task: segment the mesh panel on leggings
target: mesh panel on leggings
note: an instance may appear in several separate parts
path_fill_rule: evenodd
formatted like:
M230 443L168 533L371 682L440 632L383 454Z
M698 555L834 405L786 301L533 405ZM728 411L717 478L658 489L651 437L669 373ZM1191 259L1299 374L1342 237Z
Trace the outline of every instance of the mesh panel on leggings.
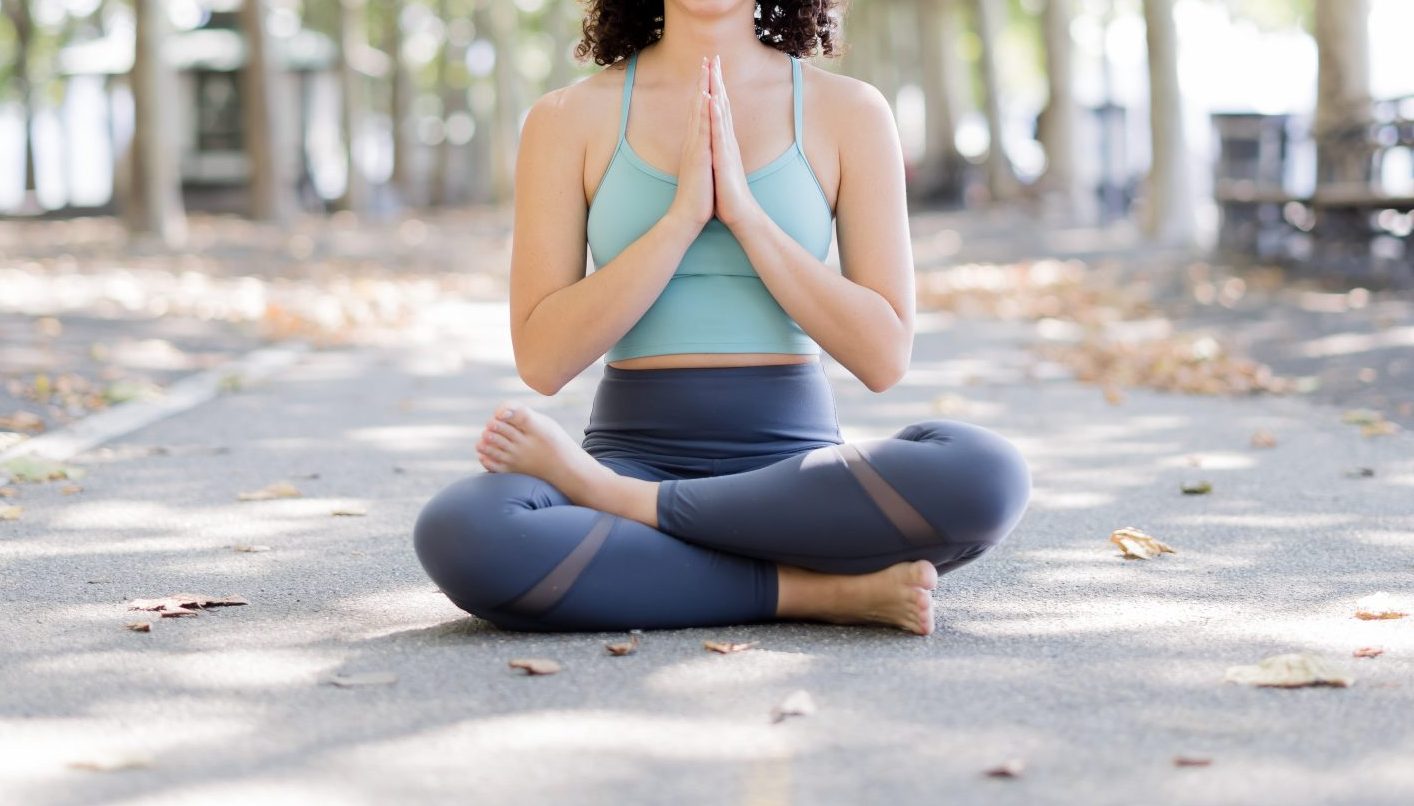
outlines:
M566 594L603 545L614 523L615 516L604 512L594 523L582 541L539 582L526 593L500 608L527 615L538 615L549 610Z

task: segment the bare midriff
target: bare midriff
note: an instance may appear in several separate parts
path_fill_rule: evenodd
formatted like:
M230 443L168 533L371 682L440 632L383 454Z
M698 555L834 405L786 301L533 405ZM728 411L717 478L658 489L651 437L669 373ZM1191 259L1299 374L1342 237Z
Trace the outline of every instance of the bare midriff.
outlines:
M643 356L611 362L607 365L619 369L644 369L733 366L779 364L799 364L818 360L818 356L809 354L757 353L680 353L649 356Z

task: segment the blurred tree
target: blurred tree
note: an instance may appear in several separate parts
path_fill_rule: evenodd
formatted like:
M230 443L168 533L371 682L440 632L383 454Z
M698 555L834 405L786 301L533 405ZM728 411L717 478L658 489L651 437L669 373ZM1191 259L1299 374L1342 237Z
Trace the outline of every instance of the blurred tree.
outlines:
M186 225L180 178L168 105L177 97L175 77L161 54L169 24L163 0L133 0L135 15L135 50L130 79L135 109L134 132L131 155L133 162L132 176L134 187L125 209L128 225L133 231L155 235L167 246L176 247L186 240Z
M990 199L995 202L1013 198L1021 188L1005 150L1001 97L1002 90L998 69L998 40L1004 23L1003 16L1007 9L1000 0L974 0L973 7L975 26L980 43L979 57L989 135L989 142L986 160L987 183Z
M277 101L281 84L273 60L268 32L269 0L244 0L240 10L240 21L246 44L246 61L241 78L241 96L245 149L249 165L250 216L257 220L285 223L294 211L293 167L286 150L276 146L285 140L279 136L281 123L275 111L284 106Z
M392 149L391 182L399 197L405 201L415 197L412 163L413 135L410 111L414 88L404 52L406 36L403 21L405 0L389 0L384 4L383 37L384 49L390 61L389 94L388 109Z
M359 212L366 210L368 201L368 184L362 171L360 155L364 152L362 130L366 117L365 82L358 68L363 49L367 47L364 16L366 9L365 0L337 0L339 56L339 75L341 91L341 126L344 138L347 178L344 193L339 202L341 209Z
M1182 111L1182 99L1177 70L1177 33L1173 12L1174 0L1143 0L1148 53L1150 97L1151 165L1145 189L1143 229L1147 236L1161 243L1177 245L1192 244L1196 232L1195 204L1192 195Z
M489 180L491 201L509 200L513 194L515 157L519 139L522 87L522 77L516 60L519 29L519 10L515 4L501 0L479 0L477 10L478 36L483 30L494 51L493 77L494 81L492 124L489 128L491 165Z
M32 78L31 51L35 30L29 0L4 0L3 9L14 31L15 48L10 77L20 101L23 127L25 208L38 209L38 202L35 197L36 181L33 129L35 114L34 90Z
M1370 0L1317 0L1315 7L1315 32L1318 49L1318 88L1314 132L1317 143L1317 194L1336 190L1338 186L1361 186L1368 191L1371 168L1370 145L1365 129L1372 115L1371 104L1368 24Z
M437 15L444 23L444 35L437 63L436 83L441 101L441 138L437 145L430 197L432 205L446 205L462 199L462 193L454 177L457 153L455 148L460 138L457 129L467 114L469 80L467 62L467 47L473 32L472 22L466 17L464 8L454 7L450 0L438 0Z
M921 199L957 203L963 196L967 163L956 147L957 122L964 110L966 68L958 53L959 24L956 0L914 0L917 16L918 47L925 115L925 151L915 191Z
M1047 0L1042 16L1048 89L1048 100L1038 122L1038 137L1046 156L1046 170L1038 181L1039 189L1057 197L1069 213L1082 221L1090 217L1091 198L1079 173L1080 158L1078 129L1080 109L1074 93L1074 47L1071 35L1071 26L1074 19L1074 0Z

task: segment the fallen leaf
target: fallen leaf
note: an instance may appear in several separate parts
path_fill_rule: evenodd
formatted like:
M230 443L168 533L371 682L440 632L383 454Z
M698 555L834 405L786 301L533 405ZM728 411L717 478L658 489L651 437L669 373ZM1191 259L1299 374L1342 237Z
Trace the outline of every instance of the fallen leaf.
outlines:
M1408 607L1397 601L1386 592L1381 591L1359 599L1356 603L1356 617L1365 620L1377 620L1402 618L1408 615Z
M1353 653L1353 656L1359 658L1373 658L1383 654L1385 648L1378 646L1369 646L1356 649Z
M216 597L195 594L179 593L156 599L137 599L129 603L129 610L148 610L158 612L164 617L196 616L198 610L209 607L243 605L249 604L246 600L238 596Z
M1265 449L1275 447L1277 443L1276 437L1268 431L1260 429L1252 434L1250 443L1253 448Z
M352 506L333 510L331 514L334 516L349 517L359 517L366 516L368 511L366 507L360 506Z
M1307 653L1289 653L1266 658L1256 665L1228 667L1225 676L1226 681L1259 686L1285 687L1286 688L1321 685L1344 687L1353 684L1354 678L1338 666L1321 657Z
M639 645L640 641L639 634L635 633L630 636L630 640L626 642L614 643L605 643L606 649L611 655L617 656L621 656L633 653Z
M149 381L132 379L123 379L110 384L103 392L103 398L110 404L116 404L136 400L149 400L159 398L165 394L162 389Z
M0 498L12 498L18 496L18 490L13 487L5 486L0 488Z
M12 505L0 507L0 521L13 521L19 519L23 512L23 507Z
M1003 778L1016 778L1020 777L1024 768L1024 762L1020 759L1010 759L1000 764L984 771L984 774L990 777Z
M151 632L151 622L143 621L135 621L125 624L125 627L129 630L136 632Z
M522 669L526 671L528 676L554 674L562 670L562 666L554 660L538 658L525 658L508 661L511 669Z
M1158 556L1163 553L1176 553L1176 551L1163 542L1134 527L1126 527L1113 531L1109 540L1119 547L1125 559L1149 559Z
M101 755L85 759L71 761L66 765L72 769L99 772L109 772L148 767L152 765L154 759L147 755L132 753L114 753Z
M1103 389L1104 400L1111 405L1120 405L1125 400L1124 395L1118 387L1111 384L1104 384Z
M773 707L771 711L771 723L778 723L790 716L807 716L816 712L816 706L810 694L804 690L796 690L791 693L779 704Z
M1212 765L1212 759L1208 757L1182 755L1178 755L1173 758L1173 764L1178 767L1203 767Z
M70 467L54 461L33 456L20 456L7 461L0 468L11 477L13 482L42 482L60 479L78 480L87 472L80 468Z
M68 495L76 494L83 491L83 486L70 484L65 486L60 489L61 494Z
M1369 437L1392 435L1400 431L1398 424L1392 421L1382 420L1378 422L1366 424L1361 427L1362 436Z
M704 641L704 649L722 654L728 654L747 650L759 644L759 640L747 643L737 643L708 641Z
M1359 425L1367 425L1383 421L1384 417L1382 413L1369 409L1362 408L1358 409L1347 410L1342 414L1341 421L1346 424Z
M257 491L242 492L238 494L238 500L245 501L257 501L284 498L301 497L300 491L288 482L275 482Z
M342 674L337 673L328 675L324 680L325 683L339 687L352 687L386 685L391 685L397 681L397 674L385 672L370 672L368 673Z
M271 547L266 545L252 544L236 544L231 547L234 552L254 553L270 551Z
M1375 469L1367 467L1348 468L1343 475L1349 478L1368 478L1375 476Z
M19 410L11 415L0 417L0 431L29 432L39 432L45 430L45 423L43 419L29 411Z
M1197 481L1195 482L1186 482L1182 483L1180 488L1182 493L1189 495L1197 495L1210 493L1212 489L1212 485L1206 481Z

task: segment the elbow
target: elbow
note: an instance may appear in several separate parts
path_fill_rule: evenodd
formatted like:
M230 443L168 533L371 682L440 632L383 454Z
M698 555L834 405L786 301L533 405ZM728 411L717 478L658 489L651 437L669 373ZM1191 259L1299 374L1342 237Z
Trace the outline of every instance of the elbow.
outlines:
M868 374L860 378L863 383L871 392L882 393L893 387L906 375L911 359L911 344L901 352L903 353L873 363Z
M548 397L556 394L565 385L566 380L560 377L547 367L536 366L526 361L518 360L516 363L518 375L525 384L533 390Z

